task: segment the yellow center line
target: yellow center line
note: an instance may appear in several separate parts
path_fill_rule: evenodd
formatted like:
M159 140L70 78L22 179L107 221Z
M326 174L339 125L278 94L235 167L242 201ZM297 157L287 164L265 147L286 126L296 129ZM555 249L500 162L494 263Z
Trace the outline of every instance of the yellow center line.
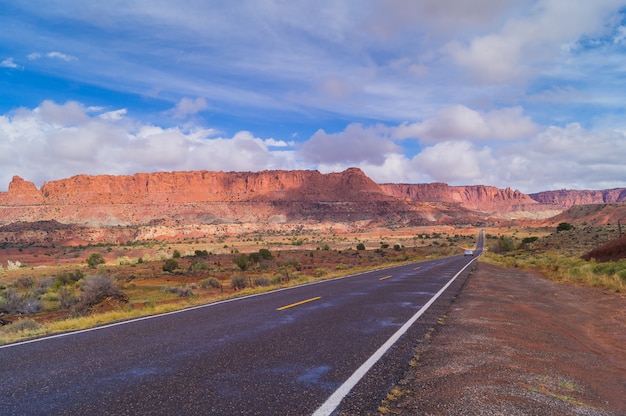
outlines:
M392 277L392 275L387 275L389 276L385 276L378 279L382 281L383 280L384 280L388 279Z
M420 266L419 266L415 268L413 269L415 270L419 270L420 268Z
M305 300L277 308L276 310L280 311L303 304L313 301L318 300L322 297L321 296L317 296L319 297L316 297Z

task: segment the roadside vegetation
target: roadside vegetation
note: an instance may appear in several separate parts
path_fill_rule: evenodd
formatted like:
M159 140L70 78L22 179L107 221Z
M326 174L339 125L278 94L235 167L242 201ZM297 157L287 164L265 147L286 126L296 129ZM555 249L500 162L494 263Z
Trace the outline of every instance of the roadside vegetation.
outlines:
M538 272L551 280L589 287L600 287L618 293L626 293L626 259L603 262L598 262L594 259L587 261L580 258L592 250L620 237L620 227L610 225L599 227L588 226L584 224L575 226L567 223L562 223L551 230L541 230L532 236L533 230L506 232L497 235L486 234L485 245L486 251L482 261L509 267L517 267Z
M59 253L76 252L74 264L40 266L32 263L40 254L31 255L28 262L10 262L14 267L0 268L0 344L37 336L87 328L111 322L166 312L234 297L258 293L352 274L381 267L462 253L463 247L473 247L476 231L472 230L467 234L423 233L392 240L385 238L363 240L356 238L318 239L300 238L290 246L268 244L258 249L260 239L240 238L227 244L223 240L214 244L156 244L135 257L123 246L88 246L77 252L72 246L55 248ZM17 253L26 256L31 248L20 248Z

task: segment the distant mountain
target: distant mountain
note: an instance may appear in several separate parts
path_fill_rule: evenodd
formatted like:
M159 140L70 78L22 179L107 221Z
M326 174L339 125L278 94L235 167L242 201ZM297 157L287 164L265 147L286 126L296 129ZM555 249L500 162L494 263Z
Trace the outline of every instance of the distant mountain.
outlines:
M501 218L546 218L557 214L564 209L551 203L540 203L522 192L508 188L502 189L490 186L479 185L469 186L450 186L444 183L431 183L429 184L382 184L381 186L388 194L396 197L419 202L445 202L458 204L468 209L477 211Z
M231 229L246 230L270 229L284 225L297 227L303 225L328 229L344 229L433 225L439 226L486 225L514 220L551 222L574 215L562 213L566 208L578 204L621 201L626 199L626 189L599 191L551 191L528 195L516 190L481 185L467 186L452 186L442 183L420 184L376 184L359 169L351 168L342 172L325 174L309 170L246 172L220 172L202 171L139 173L134 175L81 175L44 183L41 188L15 175L6 192L0 192L0 238L7 242L16 241L126 241L139 238L147 239L178 234L199 235ZM154 227L149 230L133 231L136 227ZM592 221L604 221L599 213ZM184 230L171 231L176 227L188 227ZM65 225L77 226L69 229Z
M593 204L600 204L620 202L626 202L626 188L617 188L606 190L566 190L546 191L537 193L529 194L532 199L543 204L551 204L558 205L566 209L576 205Z

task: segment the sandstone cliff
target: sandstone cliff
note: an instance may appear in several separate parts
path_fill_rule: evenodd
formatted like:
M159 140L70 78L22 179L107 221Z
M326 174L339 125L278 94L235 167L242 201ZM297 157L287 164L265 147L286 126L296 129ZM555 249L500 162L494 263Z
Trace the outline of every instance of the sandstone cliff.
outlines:
M436 201L461 204L463 207L501 217L512 218L522 217L543 218L558 214L562 209L552 204L539 203L518 190L502 189L490 186L479 185L469 186L450 186L444 183L433 183L429 184L384 184L380 186L390 195L408 200L421 202Z
M600 204L622 202L626 202L626 188L616 188L607 190L564 190L548 191L531 194L528 195L534 200L541 203L558 205L566 209L576 205L593 204Z
M97 176L80 175L46 183L38 191L33 184L14 176L8 192L0 194L0 225L20 221L29 222L55 220L59 222L92 226L111 226L165 223L173 224L270 223L293 221L385 221L393 215L407 213L400 221L416 223L428 223L431 212L425 207L419 207L388 195L359 169L352 168L340 173L321 174L317 171L211 172L207 171L146 173L124 176L101 175ZM443 221L448 221L445 208L437 217Z

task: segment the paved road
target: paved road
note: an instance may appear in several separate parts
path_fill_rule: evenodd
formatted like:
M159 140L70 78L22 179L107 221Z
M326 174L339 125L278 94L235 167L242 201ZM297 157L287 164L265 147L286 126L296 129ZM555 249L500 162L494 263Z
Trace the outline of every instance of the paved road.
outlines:
M446 284L476 257L457 256L396 267L191 309L185 311L28 343L0 347L0 415L52 414L233 415L310 415L320 408L336 390ZM355 390L367 388L363 405L374 407L393 381L380 370L367 373ZM384 356L389 361L397 353L405 366L411 343L402 351L391 350Z

